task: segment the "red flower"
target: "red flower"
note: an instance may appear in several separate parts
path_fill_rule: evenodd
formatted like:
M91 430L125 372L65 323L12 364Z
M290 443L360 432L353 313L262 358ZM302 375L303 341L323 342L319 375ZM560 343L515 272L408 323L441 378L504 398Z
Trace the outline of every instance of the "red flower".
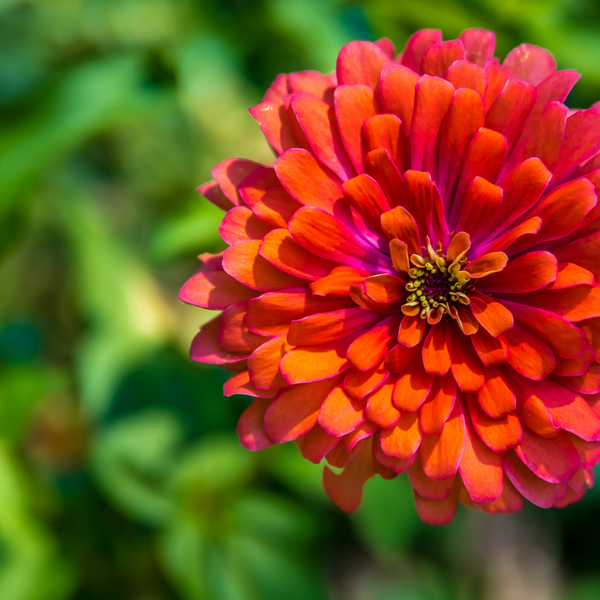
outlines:
M278 157L272 167L235 159L222 162L212 171L216 180L199 188L208 199L227 212L219 230L228 247L222 254L202 257L205 264L182 288L183 301L223 312L203 328L192 343L192 359L222 365L236 373L225 385L225 395L241 393L257 397L241 416L237 431L244 447L255 450L295 439L304 458L344 468L340 475L325 467L323 484L329 496L342 510L353 511L360 505L364 483L376 473L388 480L407 470L421 519L434 524L452 520L458 500L491 513L519 511L525 498L540 507L564 506L580 498L592 483L592 468L600 458L600 285L600 209L597 197L600 175L600 109L570 111L563 103L579 76L573 71L556 71L552 55L540 48L523 44L511 52L501 66L493 57L495 34L480 30L465 31L458 40L442 42L439 31L416 32L398 57L389 41L348 43L340 52L335 75L306 72L278 76L262 103L250 110Z

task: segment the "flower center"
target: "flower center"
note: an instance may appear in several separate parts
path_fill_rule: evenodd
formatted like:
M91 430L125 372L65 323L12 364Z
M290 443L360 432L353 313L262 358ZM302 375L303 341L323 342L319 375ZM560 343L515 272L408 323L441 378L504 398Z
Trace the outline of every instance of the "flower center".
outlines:
M457 305L469 305L470 301L467 293L473 289L470 273L462 268L467 261L466 251L462 253L451 262L442 252L441 247L435 252L428 239L427 244L428 255L421 256L413 253L411 260L413 267L409 269L410 280L405 287L408 293L405 303L402 307L402 311L405 315L412 316L419 314L422 319L427 319L430 324L434 324L440 321L445 313L456 320L458 315Z

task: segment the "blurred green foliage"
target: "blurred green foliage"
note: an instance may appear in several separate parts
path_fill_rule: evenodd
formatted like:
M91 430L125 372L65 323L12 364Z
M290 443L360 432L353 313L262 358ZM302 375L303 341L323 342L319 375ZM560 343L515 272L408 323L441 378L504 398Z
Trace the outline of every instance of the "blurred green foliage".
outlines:
M367 0L360 2L305 0L0 0L0 599L5 600L321 600L499 600L520 599L593 600L600 597L597 544L600 491L592 491L581 504L559 512L529 509L514 517L492 517L461 510L452 524L442 529L422 525L415 513L410 485L404 476L389 483L376 478L367 487L363 506L353 517L340 514L325 498L320 485L320 468L301 460L293 444L253 454L242 449L235 435L236 419L248 401L240 396L224 400L220 391L227 374L189 361L186 348L208 313L176 302L177 289L197 269L196 254L222 248L216 231L222 214L194 192L216 162L233 155L268 162L273 158L249 112L278 72L311 69L333 71L337 51L346 41L389 36L400 49L413 30L439 26L450 39L468 27L487 27L497 31L499 57L523 40L550 48L562 68L576 68L584 75L568 101L572 107L587 107L600 96L600 5L590 0Z

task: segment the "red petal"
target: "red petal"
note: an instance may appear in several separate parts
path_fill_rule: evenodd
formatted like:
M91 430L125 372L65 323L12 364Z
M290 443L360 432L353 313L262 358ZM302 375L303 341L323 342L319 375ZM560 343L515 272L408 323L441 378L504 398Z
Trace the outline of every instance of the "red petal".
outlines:
M574 322L600 316L600 286L591 286L581 285L570 288L555 290L546 289L520 296L517 298L522 303L552 312L565 319Z
M508 81L511 77L507 71L494 61L490 60L487 64L484 65L484 69L488 85L485 96L486 111L491 108Z
M493 32L481 29L467 29L461 33L459 37L463 43L465 50L466 59L482 67L485 65L488 60L492 60L495 46L495 35Z
M318 72L309 70L302 72L292 73L288 75L289 83L289 89L291 93L307 92L333 106L333 96L335 85L331 77Z
M502 188L493 184L478 176L474 178L460 202L454 205L450 222L455 225L456 231L465 231L469 233L474 243L478 240L484 238L486 233L493 227L493 218L501 204L503 192Z
M223 271L219 270L198 273L186 282L179 293L179 299L186 303L216 310L222 310L235 302L247 301L255 297L258 293L240 283Z
M474 136L470 143L465 156L454 201L454 206L461 206L461 201L474 178L478 176L494 183L507 157L507 142L503 135L489 129L481 128Z
M442 41L442 35L440 30L423 29L413 34L407 42L402 59L402 64L418 73L422 73L421 66L422 60L425 53L429 47Z
M448 497L455 483L454 478L447 479L442 481L436 481L429 478L424 472L419 452L414 461L407 471L409 479L415 491L424 498L432 500L441 500Z
M521 461L517 456L515 452L507 452L502 455L502 462L505 473L520 493L527 499L534 504L542 508L550 508L554 503L565 495L567 490L567 483L554 484L543 481L534 475Z
M224 194L221 189L217 181L212 181L198 187L197 191L213 204L222 210L227 211L231 209L235 206Z
M310 94L304 93L293 95L291 99L291 107L301 128L305 135L315 156L327 167L329 167L342 181L356 175L355 170L343 144L336 120L336 115L333 108Z
M503 489L503 473L500 455L492 451L481 441L469 419L465 418L466 431L464 453L459 467L459 471L464 484L472 500L476 502L491 502L499 498Z
M366 174L362 174L347 181L343 185L344 194L346 198L353 207L373 226L376 231L380 231L380 217L382 213L390 210L390 206L386 197L379 185L373 178Z
M384 113L390 113L399 117L403 125L406 133L410 131L414 106L415 90L419 77L415 72L404 66L397 65L393 65L384 68L381 73L381 77L379 93L381 108Z
M482 509L485 513L496 514L500 513L505 514L510 514L518 511L523 508L524 500L522 496L517 491L509 479L505 477L503 483L503 489L502 493L498 499L492 502L486 503L477 503L477 507Z
M368 370L376 366L388 351L395 345L399 327L400 315L392 315L382 320L375 326L360 336L352 343L348 349L347 357L355 367L362 371Z
M431 175L423 172L410 170L404 174L405 190L405 200L404 205L410 214L413 216L422 240L428 235L433 238L432 226L433 208L433 195Z
M385 367L383 363L378 366L363 372L354 367L350 369L344 380L344 390L352 397L358 399L362 399L385 382L391 373Z
M594 359L594 354L591 348L586 346L579 356L569 359L557 357L557 366L554 371L554 375L567 376L578 376L585 375Z
M493 419L486 414L479 405L473 395L467 395L467 404L470 416L477 433L484 443L493 451L499 453L504 452L510 448L517 446L521 442L522 436L522 429L519 419L516 415L510 414L498 419Z
M551 349L556 354L564 358L572 358L578 356L582 353L584 345L584 334L580 329L564 319L557 316L553 313L524 305L507 301L503 301L519 323L540 337Z
M394 388L393 397L393 402L396 408L401 411L415 412L419 409L429 394L433 381L433 376L425 372L421 360L417 357L410 368L399 376Z
M325 466L323 473L323 484L326 494L337 507L346 512L353 512L358 509L362 501L364 484L374 475L374 457L371 443L367 442L361 448L357 455L346 465L340 474L336 474Z
M314 295L319 296L350 296L350 286L355 283L361 283L366 277L370 275L369 271L360 268L341 266L333 269L329 275L310 284L311 289Z
M432 525L445 525L451 522L455 515L460 487L459 486L459 481L457 480L453 489L449 496L442 500L432 500L424 498L414 491L415 504L420 518L425 523Z
M386 429L395 425L400 419L400 412L392 405L392 395L395 383L395 377L391 380L388 380L369 396L368 395L366 406L366 416L369 420L382 429Z
M431 390L427 398L420 411L420 422L422 429L425 434L440 434L445 423L453 410L456 398L456 384L454 380L449 374L443 377L435 377L433 383Z
M338 56L336 70L338 85L359 84L364 84L376 89L379 82L381 71L384 67L390 64L390 60L381 49L371 42L354 41L347 44L342 48Z
M567 120L564 138L554 174L555 181L566 175L583 162L595 154L600 148L600 109L595 108L586 110L580 110L571 115Z
M537 337L533 335L518 325L515 325L511 330L502 336L508 347L508 362L513 369L525 377L539 382L552 372L557 364L551 349Z
M485 366L489 366L501 364L507 361L508 355L506 344L499 338L493 338L485 329L481 328L470 337L476 351Z
M220 344L223 348L232 352L249 354L269 339L263 336L258 335L250 331L245 324L246 308L246 303L235 303L223 311L222 316L218 339Z
M226 272L240 282L250 288L262 291L274 291L292 288L300 288L308 284L307 280L300 279L283 272L272 265L262 257L258 253L261 244L261 240L251 240L236 243L225 251L223 258L223 267Z
M510 79L506 84L487 113L485 126L504 135L510 148L515 140L535 103L536 91L534 85L515 79Z
M396 57L396 53L395 47L392 41L387 38L380 38L373 43L376 45L392 60Z
M438 150L442 124L447 111L454 96L454 86L443 79L424 75L420 79L416 86L414 110L410 133L411 168L420 171L427 171L434 176L437 172Z
M276 229L266 235L259 248L259 254L271 264L286 273L303 279L316 280L325 276L335 267L337 263L324 260L316 256L299 245L292 237L287 229Z
M252 209L259 219L268 225L274 228L285 228L294 212L303 205L294 199L281 186L269 189L259 200L256 200L252 206Z
M397 116L390 114L374 115L365 120L362 129L362 137L364 150L365 154L373 150L385 148L393 162L401 174L407 169L407 142L404 127L401 120Z
M271 86L267 90L263 98L263 101L268 102L282 102L284 96L289 93L288 78L288 74L278 74Z
M522 255L510 261L503 271L487 277L479 283L479 288L485 292L506 293L515 293L520 294L539 290L556 280L558 261L554 255L545 251L537 251Z
M250 329L256 333L268 336L279 335L287 332L291 321L308 315L346 308L350 305L349 299L331 297L327 298L311 296L309 290L297 289L264 294L250 302L247 309L246 323Z
M457 60L448 67L445 77L449 82L453 84L455 88L468 88L476 91L484 98L487 87L487 79L484 71L481 67L466 60Z
M410 364L420 351L420 345L410 348L405 347L401 345L397 345L385 356L385 366L391 371L395 373L403 372Z
M275 162L274 167L281 184L297 201L306 206L318 207L332 213L334 207L343 196L342 184L336 175L321 165L312 153L304 149L294 148L283 153Z
M528 82L536 86L556 71L556 63L550 52L537 46L529 44L522 44L510 51L505 60L503 66L509 73L520 80Z
M389 258L358 237L336 218L322 210L313 208L303 208L296 211L289 225L289 230L298 243L317 256L343 264L360 268L366 265L382 268L391 266Z
M219 184L223 193L235 206L244 205L242 198L239 193L239 186L249 175L258 169L264 167L258 163L249 160L241 159L228 159L217 164L212 171L212 175Z
M479 404L488 415L494 419L502 418L510 413L514 413L516 406L516 397L504 372L500 369L492 367L487 367L485 371L486 382L483 388L478 392L478 400Z
M273 443L266 434L264 427L264 422L265 414L271 402L270 399L259 398L246 408L240 417L237 426L237 434L243 447L249 450L255 451L264 449L270 447Z
M566 237L578 229L586 216L596 205L598 200L593 185L588 179L582 178L559 187L543 197L542 199L527 216L539 216L542 220L542 225L538 234L518 241L513 247L513 252L521 252L538 243ZM569 210L564 209L568 206Z
M585 332L586 340L595 353L595 359L600 360L600 319L595 318L584 321L578 323L578 326Z
M322 460L339 442L339 438L328 435L317 423L305 434L297 439L296 443L303 458L307 459L315 464L319 464Z
M365 170L379 185L384 193L390 206L395 206L401 203L403 186L403 179L397 167L386 148L375 149L368 152L365 158Z
M283 335L272 339L265 343L253 352L248 360L248 366L250 381L257 388L263 390L268 390L279 389L288 385L279 372L279 363L289 348L286 342L286 336Z
M337 437L343 436L353 431L366 420L364 412L365 404L365 400L356 400L348 396L344 391L341 386L337 386L330 393L322 404L319 414L319 425L330 435Z
M464 392L475 393L479 391L485 384L485 379L482 367L470 341L464 336L459 334L454 336L452 343L452 361L451 368L452 374L457 383L460 390Z
M431 328L425 340L422 353L424 368L429 373L441 376L445 375L451 367L451 332L446 322L442 322Z
M224 384L223 391L223 395L227 397L238 394L251 396L253 397L271 399L277 394L276 390L263 390L256 388L250 381L248 370L234 375Z
M515 448L515 452L527 467L541 479L550 483L560 483L569 479L579 468L580 462L578 453L565 434L561 433L551 439L541 437L531 432L528 428L524 428L522 443Z
M420 240L417 225L411 214L403 206L398 206L393 209L381 215L381 225L384 232L389 240L399 239L407 244L409 254L420 253Z
M273 399L266 413L264 423L265 429L270 439L277 443L281 443L296 439L310 430L317 422L319 411L323 402L332 389L341 381L339 377L322 381L289 387L279 392L277 396Z
M362 130L363 124L368 118L377 114L378 110L377 102L372 88L366 85L357 84L338 86L335 91L335 114L344 145L357 173L364 172L363 157L365 153L362 140Z
M257 239L261 239L272 229L259 220L250 209L243 207L235 207L227 213L219 227L219 234L226 243L231 245L239 241Z
M312 382L332 377L348 369L351 365L346 358L347 348L357 335L353 334L331 343L315 346L309 346L294 348L283 357L280 363L280 372L289 384Z
M530 158L519 164L504 177L500 185L504 190L502 203L494 218L497 225L495 232L500 233L506 229L519 217L536 204L544 191L551 177L550 173L538 158ZM487 236L492 238L496 236Z
M291 322L287 340L291 346L311 346L327 344L353 333L359 332L378 323L381 319L381 315L367 311L359 307L354 307L311 315Z
M452 478L456 473L464 451L465 441L465 422L460 403L456 402L451 415L444 425L441 434L424 436L421 446L421 456L423 468L426 475L432 479L440 480Z
M204 325L193 339L190 351L190 356L192 360L208 364L223 364L241 361L248 358L248 353L237 353L226 350L219 343L218 336L221 323L221 314Z
M580 467L583 469L593 468L600 460L600 442L588 442L581 440L578 436L568 433L565 434L578 451L580 459Z
M444 77L449 66L455 61L465 59L465 53L463 45L461 40L453 40L445 42L440 42L430 46L424 54L421 66L422 72L431 76Z
M299 147L300 144L288 119L286 110L284 104L275 102L264 102L249 109L250 114L257 121L262 132L277 154L281 154L290 148Z
M391 458L406 459L412 456L418 449L421 444L423 436L419 423L418 413L403 413L399 421L394 427L387 429L381 430L381 447L384 453Z
M590 366L586 373L582 376L566 377L555 377L561 384L570 389L585 394L595 394L600 392L600 363L594 362Z

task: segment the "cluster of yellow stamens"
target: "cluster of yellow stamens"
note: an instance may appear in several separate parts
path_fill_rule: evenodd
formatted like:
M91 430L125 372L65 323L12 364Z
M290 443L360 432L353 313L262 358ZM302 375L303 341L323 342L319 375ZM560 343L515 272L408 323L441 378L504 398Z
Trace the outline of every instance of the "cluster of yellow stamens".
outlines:
M405 288L409 293L401 310L405 315L414 316L418 315L432 324L439 322L445 313L456 320L458 314L455 304L469 305L470 301L467 293L473 286L470 282L471 277L470 273L462 268L467 261L465 250L449 264L447 256L442 254L441 244L438 250L434 250L428 239L425 255L412 254L410 258L413 267L409 269L410 281L406 284Z

